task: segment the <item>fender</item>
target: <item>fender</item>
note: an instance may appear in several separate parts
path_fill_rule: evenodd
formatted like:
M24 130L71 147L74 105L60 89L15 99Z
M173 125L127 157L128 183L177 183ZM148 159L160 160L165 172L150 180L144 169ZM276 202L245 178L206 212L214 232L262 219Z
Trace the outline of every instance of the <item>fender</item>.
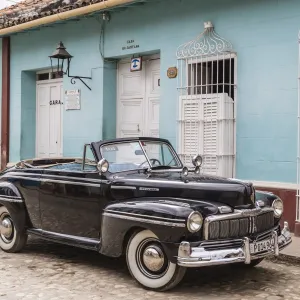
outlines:
M275 199L280 199L278 196L271 192L256 190L255 193L256 205L260 207L272 207L272 204ZM279 224L282 217L282 215L280 218L276 218L274 215L274 224L277 225Z
M258 201L259 206L266 207L271 207L274 200L280 197L271 192L264 191L258 190L255 191L255 198L257 203Z
M21 232L22 231L26 230L27 219L25 203L19 191L16 186L9 182L0 182L0 205L6 207L14 221L14 224L17 230Z
M186 226L186 222L189 215L196 210L203 211L206 213L213 214L218 212L218 208L210 203L186 199L172 198L142 198L134 199L124 202L120 202L109 205L104 209L102 217L101 236L101 242L100 253L109 256L117 257L123 254L126 243L134 231L139 228L148 229L154 232L162 243L166 252L171 260L174 256L170 252L174 244L180 243L183 236L187 237L197 236L197 240L201 239L201 231L197 233L193 234L189 232ZM202 205L202 209L198 208Z

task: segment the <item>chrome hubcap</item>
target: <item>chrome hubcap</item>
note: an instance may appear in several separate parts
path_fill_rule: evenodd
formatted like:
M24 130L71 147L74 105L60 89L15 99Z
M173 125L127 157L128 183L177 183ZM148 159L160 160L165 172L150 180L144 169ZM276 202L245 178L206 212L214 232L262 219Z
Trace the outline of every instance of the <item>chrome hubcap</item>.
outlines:
M8 243L11 242L12 238L13 238L14 228L13 223L9 216L10 215L2 215L0 219L0 232L1 238L4 242Z
M145 250L143 254L143 261L147 269L148 269L153 272L157 272L163 267L165 260L164 255L162 251L159 247L155 246L148 246Z
M154 279L160 278L165 275L168 269L169 261L166 256L161 245L157 239L151 237L144 240L140 243L137 249L136 256L136 261L139 268L142 273L149 278Z

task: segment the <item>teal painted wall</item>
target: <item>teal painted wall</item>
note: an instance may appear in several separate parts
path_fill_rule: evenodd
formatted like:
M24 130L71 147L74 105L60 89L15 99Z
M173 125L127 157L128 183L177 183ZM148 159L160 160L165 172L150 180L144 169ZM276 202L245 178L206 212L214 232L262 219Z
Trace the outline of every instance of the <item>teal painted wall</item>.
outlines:
M218 33L232 42L238 57L237 163L237 178L267 181L296 182L297 122L297 93L298 31L300 27L300 0L254 0L250 2L234 0L214 0L210 1L188 0L167 0L134 7L118 12L112 12L111 21L106 25L104 38L104 54L106 58L113 58L161 51L161 93L160 116L160 136L170 140L176 146L176 108L178 96L176 79L168 79L166 75L167 68L176 65L176 50L179 45L192 39L202 32L204 21L212 21ZM100 34L100 24L93 17L77 22L72 22L17 35L12 37L11 133L10 150L10 160L14 161L26 154L21 151L21 71L35 70L49 66L48 56L59 40L63 40L69 51L74 57L71 69L72 73L89 76L92 68L92 93L79 83L75 86L82 89L82 111L64 112L64 155L79 155L84 142L101 138L113 136L115 131L115 70L104 68L99 50ZM128 40L134 39L139 48L130 50L122 50ZM74 88L66 77L64 81L65 88ZM104 119L104 126L102 129L102 115Z
M103 102L103 139L111 139L116 137L116 100L115 100L117 96L116 92L117 78L117 67L116 63L106 62L104 65L104 70L105 74L104 79L104 85L106 88L104 89Z
M27 112L21 105L23 98L30 102L27 107L33 107L36 101L35 97L29 97L35 93L35 86L27 86L26 95L22 95L22 78L21 74L27 74L26 72L50 67L50 61L48 57L54 50L58 42L62 40L74 58L71 68L71 75L92 76L94 81L86 81L93 87L91 92L79 81L72 85L69 78L64 77L64 89L70 89L81 88L81 110L75 111L64 111L63 122L63 152L65 156L81 155L84 143L88 143L92 140L98 140L102 138L102 109L103 87L103 66L101 57L99 51L99 23L94 19L89 19L82 22L70 22L67 24L58 25L36 31L28 32L12 36L11 41L11 97L10 120L10 161L13 162L25 158L35 156L34 147L27 147L30 143L35 144L35 134L28 135L25 141L24 134L29 124L22 128L22 122L27 119Z
M22 159L32 158L35 153L36 137L36 76L36 72L27 72L25 71L21 73L21 112L21 148L20 154Z

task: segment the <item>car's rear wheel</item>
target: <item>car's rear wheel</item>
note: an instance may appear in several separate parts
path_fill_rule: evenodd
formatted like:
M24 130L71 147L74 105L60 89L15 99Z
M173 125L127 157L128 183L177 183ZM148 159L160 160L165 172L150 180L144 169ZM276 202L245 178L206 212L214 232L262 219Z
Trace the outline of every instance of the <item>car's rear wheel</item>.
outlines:
M186 268L181 267L169 261L161 244L157 236L149 230L143 230L134 234L130 239L127 246L126 257L128 269L135 280L145 288L157 291L166 291L176 286L182 279L186 271Z
M3 251L11 253L21 251L26 244L27 240L27 234L24 232L19 232L15 227L14 222L9 212L6 207L2 206L1 208L0 206L0 247Z

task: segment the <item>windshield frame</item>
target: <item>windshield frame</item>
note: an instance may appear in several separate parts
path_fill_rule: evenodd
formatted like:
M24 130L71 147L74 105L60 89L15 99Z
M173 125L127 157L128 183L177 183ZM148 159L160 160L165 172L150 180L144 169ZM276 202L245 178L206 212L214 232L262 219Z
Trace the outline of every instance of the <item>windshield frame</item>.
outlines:
M142 144L143 142L150 143L155 143L163 145L166 145L171 153L173 155L178 166L167 166L170 168L162 169L160 170L163 171L175 171L182 170L183 166L183 165L178 155L173 147L169 142L165 140L155 139L151 140L145 139L135 139L131 140L130 139L126 140L122 140L118 141L119 140L105 142L100 144L99 151L100 157L106 159L103 155L101 151L101 148L108 145L123 144L135 142L138 143L142 150L146 160L148 163L150 167L147 167L130 169L122 171L112 172L108 170L107 173L114 174L127 172L134 171L151 170L151 171L156 169L157 168L159 169L160 166L158 167L155 166L153 167L147 154Z

